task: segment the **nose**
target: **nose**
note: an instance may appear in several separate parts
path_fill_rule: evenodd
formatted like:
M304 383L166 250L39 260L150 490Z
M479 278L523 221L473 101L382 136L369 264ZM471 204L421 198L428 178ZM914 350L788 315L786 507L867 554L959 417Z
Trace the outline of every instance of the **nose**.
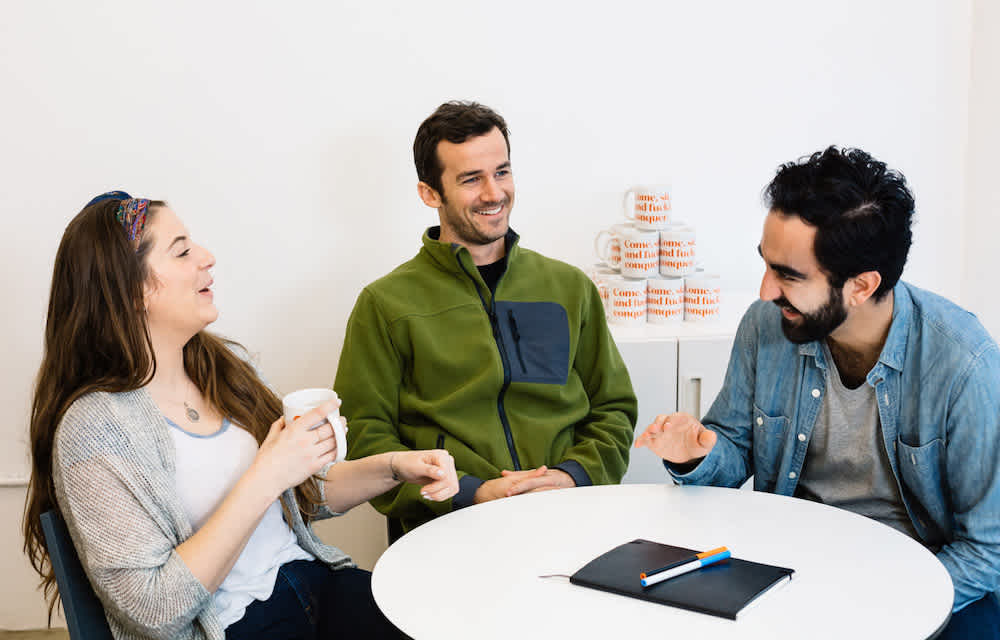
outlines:
M780 287L774 274L771 269L766 268L760 286L759 295L760 299L767 301L772 301L778 299L782 295Z
M214 267L216 262L214 255L210 251L203 247L199 247L203 254L201 262L201 268L206 270Z
M489 177L485 180L482 195L482 199L487 202L497 202L503 199L504 194L496 180L492 177Z

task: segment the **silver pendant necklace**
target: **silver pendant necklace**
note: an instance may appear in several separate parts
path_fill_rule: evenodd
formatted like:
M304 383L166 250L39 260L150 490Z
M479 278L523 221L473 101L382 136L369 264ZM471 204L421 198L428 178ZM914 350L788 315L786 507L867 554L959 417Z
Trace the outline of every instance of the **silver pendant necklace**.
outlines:
M184 400L183 405L185 409L188 420L195 423L200 420L200 415L198 411L192 407Z

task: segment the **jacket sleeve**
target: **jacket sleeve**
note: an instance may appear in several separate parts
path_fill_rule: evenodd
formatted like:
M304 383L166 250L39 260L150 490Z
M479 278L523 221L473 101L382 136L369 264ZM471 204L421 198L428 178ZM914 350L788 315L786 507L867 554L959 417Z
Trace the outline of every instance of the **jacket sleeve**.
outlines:
M378 307L375 297L366 289L361 292L349 319L334 386L342 401L341 413L348 419L348 458L358 459L383 452L409 450L408 446L401 441L398 428L399 391L402 383L404 363L392 341L388 324ZM372 506L385 515L393 518L425 520L452 510L452 500L432 502L421 499L418 485L403 483L386 493L371 500Z
M180 543L164 515L145 508L139 496L151 497L156 488L148 485L148 477L129 456L116 454L115 449L130 446L112 425L90 424L64 420L57 432L53 456L54 482L61 512L67 524L75 548L94 588L106 611L138 636L165 640L189 635L193 621L206 606L211 606L211 595L189 569L174 548Z
M708 485L731 487L740 487L752 473L751 455L753 443L751 422L753 411L753 395L755 386L758 332L756 327L755 304L742 318L735 339L723 386L708 412L702 419L702 423L718 435L716 444L705 458L693 469L688 470L682 465L672 465L664 461L665 466L674 480L679 484Z
M948 411L945 475L953 517L953 540L938 551L937 556L949 572L955 591L953 607L956 611L1000 588L1000 454L1000 396L997 392L997 382L1000 378L1000 352L994 342L971 364L963 382L958 385Z
M590 401L589 413L575 425L573 445L565 453L566 460L555 466L568 472L580 484L579 470L572 463L578 464L589 478L591 484L612 484L620 482L627 468L637 415L637 403L628 372L607 325L602 301L594 284L585 278L586 292L579 336L573 366L585 389Z

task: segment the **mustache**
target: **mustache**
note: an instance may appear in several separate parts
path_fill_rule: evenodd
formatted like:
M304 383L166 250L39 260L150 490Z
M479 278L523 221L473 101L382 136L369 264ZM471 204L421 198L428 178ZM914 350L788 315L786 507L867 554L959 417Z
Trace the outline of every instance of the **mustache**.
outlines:
M790 304L786 298L783 297L776 299L772 302L780 308L784 308L796 313L802 314L797 308Z
M504 197L499 200L495 201L483 202L477 208L493 208L497 206L505 206L509 204L509 197Z

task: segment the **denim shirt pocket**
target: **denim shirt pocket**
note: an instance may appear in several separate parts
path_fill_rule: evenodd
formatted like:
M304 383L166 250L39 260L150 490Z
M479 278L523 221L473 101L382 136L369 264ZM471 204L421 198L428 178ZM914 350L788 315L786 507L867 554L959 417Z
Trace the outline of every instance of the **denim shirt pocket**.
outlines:
M780 462L780 457L785 445L785 437L789 424L789 418L782 416L770 416L754 404L753 411L753 455L754 467L751 471L755 477L755 488L773 490L776 484L776 477Z
M946 493L943 480L946 456L944 443L939 437L923 445L915 446L906 444L901 438L897 438L897 461L902 485L924 508L932 519L939 524L947 521L950 509L946 503Z

